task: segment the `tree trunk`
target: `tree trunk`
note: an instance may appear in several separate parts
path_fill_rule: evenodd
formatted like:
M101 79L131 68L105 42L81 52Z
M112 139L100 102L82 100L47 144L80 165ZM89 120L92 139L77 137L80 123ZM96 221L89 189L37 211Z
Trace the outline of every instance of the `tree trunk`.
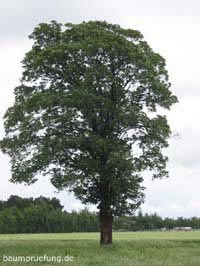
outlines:
M101 208L100 211L100 244L112 244L112 229L113 217L111 212L109 211L107 211L103 208Z

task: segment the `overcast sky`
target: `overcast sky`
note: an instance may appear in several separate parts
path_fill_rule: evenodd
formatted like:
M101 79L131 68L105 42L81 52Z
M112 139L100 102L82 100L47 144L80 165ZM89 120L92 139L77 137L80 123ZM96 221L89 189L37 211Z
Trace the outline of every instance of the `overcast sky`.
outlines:
M169 179L151 181L150 175L146 174L144 184L146 188L146 200L141 210L150 213L156 212L162 216L200 216L200 122L199 118L200 112L200 2L196 0L185 1L173 0L164 1L160 0L100 0L19 0L0 1L0 23L1 27L0 42L0 115L1 119L6 110L13 102L13 88L18 85L21 74L21 61L26 53L31 47L31 43L28 39L28 35L32 32L34 27L39 23L54 20L65 23L66 22L78 23L90 20L105 20L109 22L119 24L123 27L133 28L141 31L145 39L155 51L161 54L166 60L172 86L171 90L178 96L179 102L167 115L173 132L178 132L180 136L170 139L170 146L166 151L170 160L168 166L170 174ZM67 210L78 209L83 206L79 202L65 192L55 194L55 190L46 178L42 177L38 183L32 186L16 185L8 181L11 175L8 156L0 154L0 199L6 199L12 194L28 197L36 197L41 195L59 198ZM3 137L3 120L0 119L0 137Z

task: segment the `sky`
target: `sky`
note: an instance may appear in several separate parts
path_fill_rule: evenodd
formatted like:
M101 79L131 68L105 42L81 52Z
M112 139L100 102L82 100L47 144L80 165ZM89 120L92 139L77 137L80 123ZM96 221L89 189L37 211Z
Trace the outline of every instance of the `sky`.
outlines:
M170 146L165 152L169 158L168 169L171 177L165 179L152 181L149 173L144 173L145 202L141 207L143 212L152 213L156 212L163 217L200 216L200 122L198 118L200 110L200 2L196 0L185 1L173 0L164 1L160 0L100 0L28 0L7 0L0 2L0 93L0 138L4 136L3 121L3 116L6 110L14 102L13 90L19 83L22 71L21 62L26 52L31 49L32 42L27 37L39 23L54 20L63 23L68 22L77 23L90 20L105 20L111 23L118 24L123 27L139 30L154 51L159 53L165 58L170 79L172 92L178 97L179 102L166 114L174 136L169 140ZM4 200L13 194L25 197L37 197L41 195L49 197L58 197L67 211L78 210L84 207L79 201L65 191L58 193L46 177L41 177L37 183L31 186L19 185L8 182L11 176L9 160L7 156L0 153L0 200ZM96 206L89 206L94 211Z

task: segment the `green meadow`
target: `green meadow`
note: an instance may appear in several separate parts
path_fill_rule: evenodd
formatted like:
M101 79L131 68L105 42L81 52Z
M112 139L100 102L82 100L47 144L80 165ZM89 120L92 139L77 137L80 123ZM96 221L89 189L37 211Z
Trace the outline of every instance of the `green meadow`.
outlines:
M48 234L0 235L0 266L16 265L36 265L41 266L50 265L54 266L58 265L97 266L146 266L200 266L200 232L195 231L193 232L126 232L114 233L114 241L113 245L107 246L99 246L99 233L80 233L58 234ZM33 261L33 259L44 258L46 255L46 261ZM25 262L24 260L31 260L32 256L32 261ZM19 257L22 261L16 261ZM65 259L67 261L60 261Z

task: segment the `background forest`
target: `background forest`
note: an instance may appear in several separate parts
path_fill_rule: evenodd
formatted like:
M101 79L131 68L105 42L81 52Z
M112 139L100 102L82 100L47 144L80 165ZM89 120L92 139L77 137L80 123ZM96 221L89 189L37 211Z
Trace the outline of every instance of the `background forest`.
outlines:
M98 214L94 212L91 212L86 209L78 211L69 212L65 211L59 200L55 198L49 199L51 198L40 197L35 199L31 198L21 198L21 197L12 195L7 201L0 201L0 233L47 233L82 232L99 232L99 227ZM191 227L194 229L200 229L200 218L195 217L189 218L177 217L179 218L163 218L156 214L144 214L140 211L137 215L131 216L116 217L114 220L113 229L116 231L133 231L154 230L158 230L162 228L172 229L175 227Z

